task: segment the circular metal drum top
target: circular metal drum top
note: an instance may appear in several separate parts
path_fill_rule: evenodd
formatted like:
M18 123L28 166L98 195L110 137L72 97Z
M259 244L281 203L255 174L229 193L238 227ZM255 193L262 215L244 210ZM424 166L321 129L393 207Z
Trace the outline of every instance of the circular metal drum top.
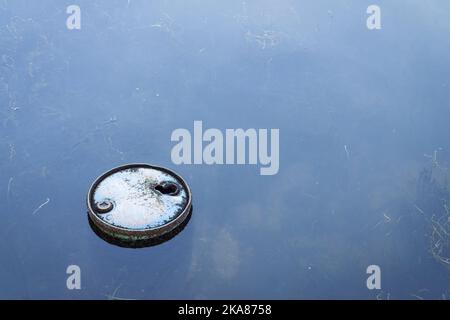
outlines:
M92 224L108 236L121 240L130 241L146 240L163 236L173 231L183 223L190 213L192 200L190 189L186 183L180 176L168 169L145 164L130 164L113 169L97 179L92 186L87 197L88 211Z

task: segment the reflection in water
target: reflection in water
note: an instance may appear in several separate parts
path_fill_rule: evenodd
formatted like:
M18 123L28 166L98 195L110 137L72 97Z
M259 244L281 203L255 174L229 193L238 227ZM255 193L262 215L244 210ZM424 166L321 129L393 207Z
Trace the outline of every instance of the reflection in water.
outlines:
M445 242L448 187L435 165L449 168L450 108L448 44L450 2L410 0L407 6L399 2L384 2L386 28L372 32L365 27L365 8L355 0L341 4L333 0L297 2L285 0L253 3L200 1L187 6L180 1L78 1L84 17L81 30L74 32L65 29L65 7L57 0L0 0L0 191L1 235L0 298L105 298L105 295L136 298L433 298L450 297L450 273L433 255L447 258ZM171 134L174 129L188 127L197 119L215 128L280 128L280 170L276 176L261 177L249 166L180 166L177 170L187 177L196 197L195 215L181 234L145 250L125 250L100 240L90 229L85 216L85 192L96 173L124 162L149 162L171 167ZM81 265L84 287L80 292L69 292L65 287L65 270L69 264ZM365 285L367 265L378 264L382 271L382 292L369 291ZM434 168L418 177L430 154Z
M212 259L214 268L216 273L221 277L229 280L233 278L237 273L239 269L240 260L239 249L239 245L238 243L227 230L223 229L218 232L216 238L212 240L211 251Z
M193 208L191 208L190 212L184 221L180 225L170 232L163 235L163 236L152 238L146 240L142 240L128 241L113 237L102 231L94 224L89 216L88 217L89 224L91 228L95 233L99 237L105 241L109 243L120 247L129 248L142 248L154 246L161 244L172 239L184 229L188 223L191 218L192 214Z

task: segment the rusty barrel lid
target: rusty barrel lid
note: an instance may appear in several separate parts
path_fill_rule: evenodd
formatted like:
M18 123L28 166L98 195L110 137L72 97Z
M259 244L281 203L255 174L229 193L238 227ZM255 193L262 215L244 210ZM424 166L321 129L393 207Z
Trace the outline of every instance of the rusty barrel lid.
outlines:
M113 169L100 176L92 185L88 193L87 199L88 213L91 224L107 237L116 239L120 241L131 242L145 241L163 237L180 227L190 215L192 203L192 195L189 187L182 177L168 169L147 164L128 164Z

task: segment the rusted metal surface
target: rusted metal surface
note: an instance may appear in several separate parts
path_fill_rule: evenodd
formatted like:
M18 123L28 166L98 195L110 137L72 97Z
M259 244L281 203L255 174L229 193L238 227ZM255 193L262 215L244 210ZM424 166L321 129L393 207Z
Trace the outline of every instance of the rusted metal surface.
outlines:
M111 170L99 177L90 188L87 199L88 212L91 223L101 232L105 233L108 237L112 237L121 241L144 241L161 237L172 232L184 222L190 213L192 202L191 192L187 184L179 175L168 169L145 164L129 164Z

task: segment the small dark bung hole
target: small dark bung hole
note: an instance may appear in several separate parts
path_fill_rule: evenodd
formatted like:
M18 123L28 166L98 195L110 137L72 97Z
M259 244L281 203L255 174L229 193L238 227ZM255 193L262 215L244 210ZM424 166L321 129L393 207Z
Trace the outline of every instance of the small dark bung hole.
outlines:
M156 190L165 195L171 195L173 196L178 194L179 192L179 187L174 183L168 182L157 185L155 188Z
M106 213L111 212L114 206L113 202L110 200L106 199L95 204L95 208L96 212L101 213Z

